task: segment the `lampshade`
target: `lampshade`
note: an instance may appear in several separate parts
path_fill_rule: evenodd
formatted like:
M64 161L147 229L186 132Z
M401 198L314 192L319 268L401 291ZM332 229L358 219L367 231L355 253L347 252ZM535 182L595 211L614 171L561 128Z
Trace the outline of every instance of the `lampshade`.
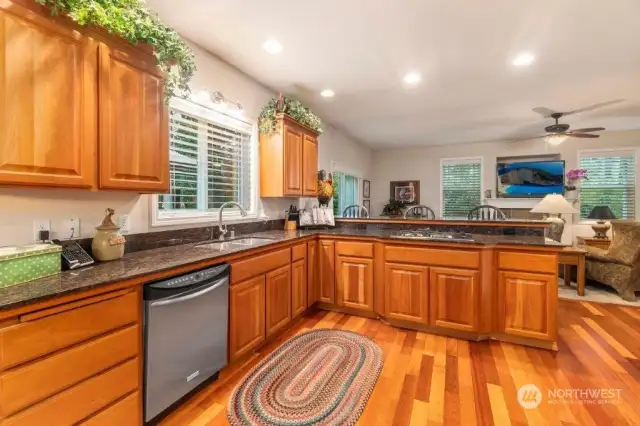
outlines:
M536 213L559 214L573 214L578 212L562 195L558 194L548 194L529 212Z
M609 207L609 206L594 206L587 218L590 219L608 220L617 218L615 216Z

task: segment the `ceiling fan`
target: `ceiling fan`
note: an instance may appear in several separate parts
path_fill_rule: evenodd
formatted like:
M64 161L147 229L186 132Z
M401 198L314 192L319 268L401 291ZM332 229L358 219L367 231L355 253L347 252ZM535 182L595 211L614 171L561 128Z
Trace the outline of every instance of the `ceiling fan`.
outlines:
M607 130L603 127L582 128L569 131L570 124L559 123L559 119L565 116L592 110L618 103L623 101L623 99L617 99L566 112L558 112L545 107L539 107L533 108L533 111L542 115L546 118L551 118L555 119L555 123L544 128L548 134L546 135L528 138L517 139L516 142L525 140L545 138L548 143L555 145L562 143L567 137L584 138L599 138L600 135L590 133Z

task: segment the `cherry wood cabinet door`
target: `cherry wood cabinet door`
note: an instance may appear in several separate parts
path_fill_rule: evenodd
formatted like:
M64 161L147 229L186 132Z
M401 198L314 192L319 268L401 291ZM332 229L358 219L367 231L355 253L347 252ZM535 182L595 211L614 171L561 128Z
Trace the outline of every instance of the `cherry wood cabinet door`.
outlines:
M336 257L336 278L337 296L336 301L338 305L366 311L373 311L373 259L358 258L340 255Z
M242 356L261 344L265 339L265 276L262 275L230 287L229 308L229 359L232 361Z
M319 256L318 279L318 285L319 293L318 298L320 302L333 304L335 301L335 272L334 268L335 262L335 241L320 240L319 245L318 258Z
M292 281L292 317L295 317L305 311L307 307L307 271L305 258L292 263L291 271Z
M498 277L498 328L504 333L520 337L540 339L555 342L557 338L557 276L550 274L542 274L511 271L500 271Z
M287 265L266 274L265 288L266 294L266 336L269 337L276 333L288 324L291 319L291 266Z
M476 331L478 324L478 304L479 272L474 270L431 267L430 272L430 325L464 331Z
M319 301L318 257L318 241L310 241L307 245L307 287L308 307Z
M141 192L167 192L169 188L169 155L168 112L163 97L163 78L152 56L140 55L101 44L100 49L99 79L100 87L100 129L99 134L100 188L133 190Z
M385 267L385 317L393 319L412 322L426 325L428 321L429 297L429 268L425 266L390 263L386 262Z
M303 139L303 168L302 166L303 173L303 196L310 196L314 197L317 196L317 188L318 156L318 150L317 139L311 135L307 134L304 134Z
M303 192L303 140L303 136L302 132L285 124L284 129L284 196L302 196Z
M97 118L98 87L96 78L97 72L97 43L74 30L11 2L0 2L0 184L63 187L92 188L96 182Z

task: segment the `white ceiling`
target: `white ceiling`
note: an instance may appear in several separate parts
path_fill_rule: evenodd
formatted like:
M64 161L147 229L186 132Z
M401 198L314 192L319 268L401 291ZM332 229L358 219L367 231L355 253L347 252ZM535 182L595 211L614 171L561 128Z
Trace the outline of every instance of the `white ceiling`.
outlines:
M627 101L600 110L567 117L563 120L574 128L603 126L610 130L639 129L640 123L640 0L328 0L318 1L282 0L147 0L148 5L159 13L161 19L183 35L229 62L269 87L297 97L324 119L360 141L375 148L434 145L489 141L541 135L550 121L531 111L533 107L543 106L562 111L620 98ZM515 68L510 62L521 51L533 52L538 59L528 69ZM409 70L420 70L423 82L415 89L403 88L402 77ZM282 53L273 56L261 48L268 38L275 38L285 47ZM332 88L337 96L329 100L319 97L319 91Z

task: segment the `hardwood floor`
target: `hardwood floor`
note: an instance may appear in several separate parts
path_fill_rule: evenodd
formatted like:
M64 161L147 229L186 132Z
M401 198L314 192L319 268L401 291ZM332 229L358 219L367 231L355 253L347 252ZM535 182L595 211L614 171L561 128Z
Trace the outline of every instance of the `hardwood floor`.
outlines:
M219 381L204 389L168 417L162 424L167 426L227 425L226 404L233 389L251 367L291 336L315 328L332 328L356 331L370 337L383 349L385 356L384 368L358 425L594 425L640 425L640 309L620 306L568 301L559 301L559 352L554 352L492 341L475 343L418 332L394 328L379 321L331 312L320 311L307 316L252 358L223 372ZM563 403L551 404L547 399L548 390L557 388L598 389L620 389L620 402L607 404ZM538 408L526 410L519 405L517 397L518 388L526 384L534 384L542 391L543 401Z

